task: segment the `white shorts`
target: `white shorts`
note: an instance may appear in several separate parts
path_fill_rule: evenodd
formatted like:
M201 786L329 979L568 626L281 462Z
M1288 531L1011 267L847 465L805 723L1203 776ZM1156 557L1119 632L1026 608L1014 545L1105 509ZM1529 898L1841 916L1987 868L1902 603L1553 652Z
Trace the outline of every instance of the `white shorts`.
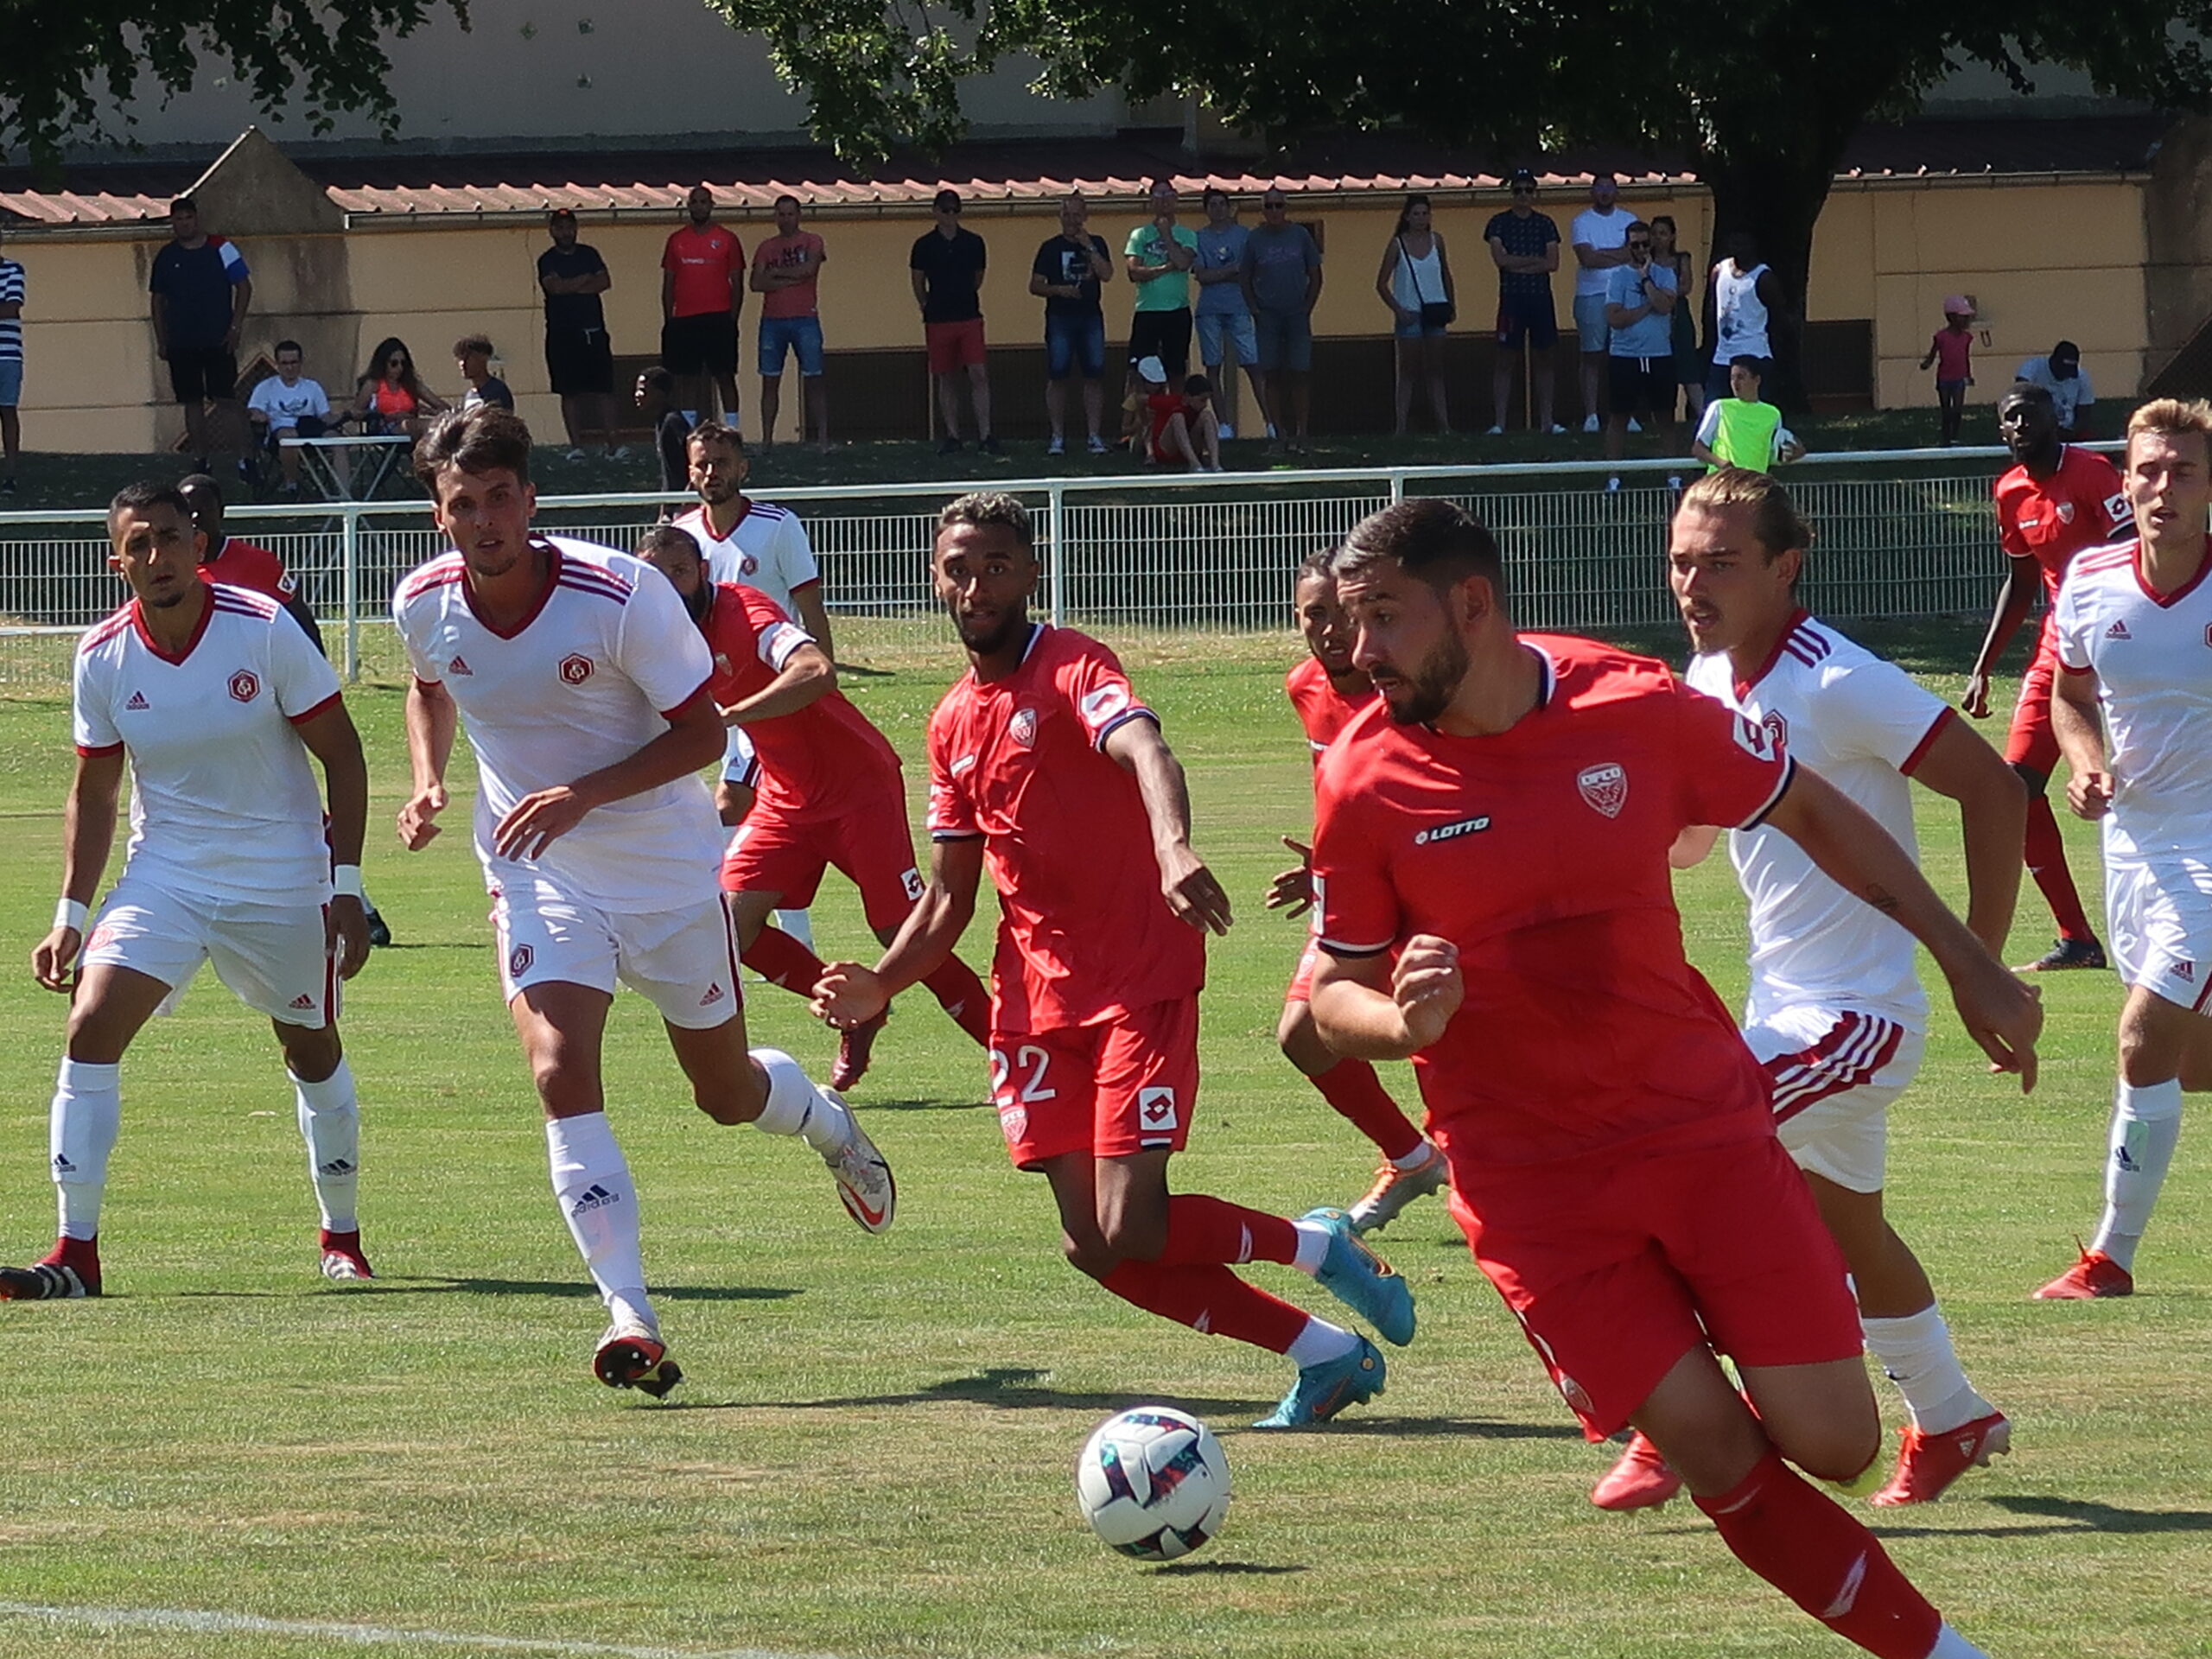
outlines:
M171 988L163 1010L173 1007L203 963L212 961L218 979L247 1006L278 1022L317 1030L338 1018L339 982L327 940L324 907L216 899L175 892L126 871L92 924L80 959L83 966L113 965L141 973Z
M1780 1141L1800 1167L1855 1192L1878 1192L1885 1184L1887 1108L1913 1080L1923 1053L1924 1033L1866 1009L1802 1005L1781 1009L1766 1020L1744 1028L1744 1040L1769 1075Z
M758 788L760 769L753 742L742 727L732 727L728 729L724 761L721 775L722 781L753 788Z
M2113 964L2126 985L2149 990L2164 1001L2212 1015L2212 861L2175 851L2120 856L2107 849L2105 857L2107 934Z
M580 984L612 995L620 982L649 999L669 1025L688 1029L710 1029L726 1023L741 1012L737 935L725 901L718 896L678 911L616 915L559 895L540 881L530 890L494 895L493 914L504 998L509 1001L531 985L550 982Z

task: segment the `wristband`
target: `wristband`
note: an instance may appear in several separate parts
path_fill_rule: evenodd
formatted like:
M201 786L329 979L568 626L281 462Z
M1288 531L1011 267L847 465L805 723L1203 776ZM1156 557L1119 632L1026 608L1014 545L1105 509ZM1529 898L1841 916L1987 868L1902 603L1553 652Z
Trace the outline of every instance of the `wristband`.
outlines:
M65 896L58 901L53 925L56 928L67 928L83 932L88 918L89 910L86 903Z
M357 865L338 865L334 868L332 874L332 887L334 896L349 896L359 899L365 897L360 868Z

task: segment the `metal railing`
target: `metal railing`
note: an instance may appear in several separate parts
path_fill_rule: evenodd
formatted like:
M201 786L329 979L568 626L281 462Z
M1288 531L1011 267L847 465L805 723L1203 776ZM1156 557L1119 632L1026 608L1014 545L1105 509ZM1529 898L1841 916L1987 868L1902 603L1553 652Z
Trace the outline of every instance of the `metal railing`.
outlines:
M915 618L933 609L927 564L939 505L969 487L1011 492L1033 506L1046 573L1040 603L1054 620L1126 632L1197 632L1275 629L1287 623L1287 575L1307 552L1340 537L1362 517L1407 495L1436 494L1457 500L1493 528L1505 557L1516 619L1531 629L1596 630L1670 622L1673 613L1657 570L1676 480L1695 475L1694 461L1645 461L1415 467L809 486L772 492L804 521L836 613ZM1789 471L1790 490L1819 537L1805 581L1808 604L1834 619L1955 613L1986 607L2003 566L1990 513L1990 482L2007 453L1993 447L1809 455ZM387 601L400 575L444 547L420 499L234 507L226 516L238 532L270 547L301 580L352 680L362 671L364 630L386 626ZM0 513L0 692L49 692L67 686L73 639L118 602L99 508ZM541 498L540 526L627 548L670 502L660 493L623 493Z

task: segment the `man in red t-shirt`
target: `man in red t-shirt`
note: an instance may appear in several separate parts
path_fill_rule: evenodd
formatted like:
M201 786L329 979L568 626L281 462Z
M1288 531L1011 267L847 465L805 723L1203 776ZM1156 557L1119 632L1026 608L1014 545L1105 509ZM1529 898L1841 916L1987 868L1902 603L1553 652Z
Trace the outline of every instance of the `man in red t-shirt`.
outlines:
M2053 607L2067 567L2077 552L2116 540L2133 539L2134 524L2118 472L2105 456L2060 442L2054 403L2045 388L2020 383L1999 400L1999 434L2018 464L1999 479L1993 490L2000 544L2008 557L2008 568L1986 637L1967 683L1961 705L1976 720L1988 717L1990 675L2033 606L2038 584ZM2061 756L2051 723L2050 702L2057 666L2051 609L2047 607L2030 664L2024 673L2003 755L2028 785L2030 802L2025 849L2027 868L2052 911L2060 932L2050 950L2021 971L2105 968L2107 962L2072 878L2046 787Z
M1453 1208L1475 1253L1593 1440L1633 1423L1661 1448L1738 1558L1834 1630L1885 1659L1964 1659L1980 1651L1943 1624L1867 1530L1781 1460L1836 1482L1861 1478L1878 1456L1882 1437L1845 1264L1775 1133L1764 1077L1717 996L1686 961L1667 852L1686 826L1771 824L1799 842L1823 871L1914 932L1945 971L1967 1028L1999 1065L2033 1083L2038 1004L1930 891L1909 855L1834 787L1792 763L1760 727L1679 684L1662 664L1573 638L1515 633L1495 541L1456 505L1432 498L1389 508L1356 526L1334 563L1360 665L1380 693L1322 759L1314 856L1323 957L1313 998L1319 1034L1337 1052L1369 1059L1413 1058L1435 1135L1452 1163ZM1716 1351L1737 1362L1749 1406L1721 1370Z
M668 577L709 645L715 674L709 689L726 723L750 737L758 766L755 792L730 844L721 872L745 964L785 989L808 995L825 969L806 945L769 924L773 911L810 908L825 869L834 865L858 887L867 922L880 943L888 944L921 893L897 753L878 729L836 689L836 667L822 647L765 594L741 584L710 582L696 539L673 524L648 530L636 551ZM988 1047L988 998L981 981L965 963L950 955L924 980L950 1016L981 1046ZM865 1075L882 1016L843 1031L831 1086L849 1089Z
M818 447L826 453L830 448L823 335L818 314L818 278L827 254L820 235L800 228L801 204L793 194L779 195L773 207L778 234L756 245L752 264L751 287L761 296L758 334L760 442L763 451L772 448L779 407L781 379L787 354L796 354L799 363L803 404L798 435L803 439L807 423L813 426Z
M840 1029L876 1016L889 997L944 962L971 918L986 867L1000 895L1001 918L993 974L992 1095L1016 1167L1045 1173L1058 1205L1066 1259L1122 1299L1167 1319L1289 1355L1300 1376L1264 1427L1309 1426L1382 1391L1386 1366L1372 1342L1260 1291L1226 1265L1257 1260L1300 1266L1401 1345L1414 1334L1410 1290L1358 1240L1341 1211L1316 1211L1295 1222L1208 1197L1168 1193L1167 1161L1185 1144L1198 1103L1198 995L1205 976L1204 935L1229 927L1228 897L1192 848L1184 772L1109 650L1083 634L1030 621L1027 606L1039 577L1027 512L1010 495L964 495L944 508L934 550L934 580L971 664L930 721L931 868L926 893L875 968L836 963L816 988L816 1010Z
M1309 997L1319 953L1309 939L1287 990L1276 1034L1282 1052L1331 1106L1376 1146L1382 1159L1373 1185L1347 1212L1354 1230L1363 1234L1387 1226L1413 1199L1440 1191L1449 1180L1446 1160L1391 1097L1369 1062L1339 1057L1321 1042L1313 1023ZM1314 766L1335 737L1376 696L1366 674L1351 661L1351 631L1336 595L1331 548L1311 556L1300 567L1294 583L1295 616L1310 654L1286 676L1285 689L1304 728ZM1265 902L1299 916L1313 904L1310 846L1283 837L1302 861L1276 876Z
M667 238L663 259L661 361L679 380L679 403L696 424L700 415L712 416L709 391L720 392L724 423L734 429L740 426L736 378L738 325L743 308L747 267L743 247L735 234L713 222L714 197L703 183L688 193L685 222Z

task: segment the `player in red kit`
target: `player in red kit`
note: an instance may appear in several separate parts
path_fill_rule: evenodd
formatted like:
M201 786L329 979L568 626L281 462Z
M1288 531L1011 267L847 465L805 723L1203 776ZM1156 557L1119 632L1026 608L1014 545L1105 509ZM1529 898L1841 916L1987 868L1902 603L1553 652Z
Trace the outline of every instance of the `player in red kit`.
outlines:
M637 553L668 577L707 639L715 670L709 690L725 721L750 736L758 764L754 799L732 842L722 869L746 965L783 988L807 995L824 966L804 944L769 925L772 911L809 908L825 868L834 864L859 887L868 923L880 943L888 944L923 889L914 860L898 756L887 740L836 688L835 666L822 648L767 596L742 584L710 582L696 538L672 524L647 531ZM980 1046L988 1046L988 997L977 976L956 957L949 957L925 982L947 1012ZM881 1018L842 1033L831 1087L848 1089L864 1073Z
M969 920L987 866L1001 901L992 995L992 1094L1015 1166L1044 1173L1056 1198L1067 1260L1126 1301L1173 1320L1289 1355L1300 1370L1287 1397L1260 1427L1305 1427L1382 1392L1387 1370L1373 1343L1251 1287L1226 1265L1259 1260L1299 1266L1402 1346L1414 1334L1411 1291L1353 1235L1341 1211L1317 1211L1295 1222L1207 1197L1168 1193L1167 1160L1185 1145L1196 1105L1198 995L1205 977L1205 932L1228 929L1230 901L1192 848L1184 773L1109 650L1077 632L1032 622L1027 607L1039 575L1027 512L1011 495L964 495L944 508L934 550L934 580L971 663L930 721L931 869L927 890L875 968L833 963L817 988L816 1009L840 1029L864 1021L945 960Z
M1449 1180L1446 1162L1383 1087L1371 1064L1338 1056L1322 1044L1313 1027L1309 1001L1317 951L1308 942L1287 991L1276 1035L1282 1052L1329 1104L1377 1147L1382 1160L1373 1186L1347 1211L1353 1229L1362 1234L1384 1227L1414 1199L1442 1189ZM1294 590L1296 620L1310 654L1287 675L1285 689L1305 731L1315 766L1340 729L1375 697L1366 675L1351 662L1351 632L1337 599L1328 550L1308 557L1297 572ZM1266 905L1299 915L1313 904L1309 846L1284 837L1301 862L1274 878Z
M1505 607L1502 563L1489 532L1448 501L1395 505L1356 526L1334 563L1361 665L1381 694L1323 758L1314 857L1323 956L1313 1000L1320 1035L1338 1052L1371 1059L1413 1058L1435 1135L1452 1164L1453 1208L1474 1252L1593 1440L1633 1423L1656 1443L1741 1560L1839 1634L1885 1659L1966 1659L1980 1651L1943 1623L1863 1526L1782 1461L1833 1481L1860 1477L1882 1440L1845 1263L1775 1132L1764 1077L1718 998L1686 961L1667 853L1687 826L1770 824L1798 842L1824 873L1912 931L1944 969L1965 1025L1997 1065L2032 1084L2039 1006L1930 891L1909 855L1843 794L1788 759L1760 727L1680 684L1662 664L1576 639L1516 634ZM1736 1360L1749 1402L1726 1380L1715 1351Z
M2009 567L1988 630L1963 693L1961 706L1976 720L1989 715L1989 676L2032 607L2038 582L2053 608L2067 566L2078 551L2133 536L2133 522L2119 473L2109 461L2094 452L2060 442L2052 397L2044 387L2021 383L1999 399L1999 434L2017 463L1993 486L2000 542ZM2066 861L2063 843L2045 790L2061 755L2050 711L2057 663L2053 609L2047 607L2030 664L2024 676L2003 756L2029 786L2030 804L2025 849L2027 867L2056 918L2060 934L2049 950L2027 968L2041 971L2106 967L2106 956L2089 923Z

